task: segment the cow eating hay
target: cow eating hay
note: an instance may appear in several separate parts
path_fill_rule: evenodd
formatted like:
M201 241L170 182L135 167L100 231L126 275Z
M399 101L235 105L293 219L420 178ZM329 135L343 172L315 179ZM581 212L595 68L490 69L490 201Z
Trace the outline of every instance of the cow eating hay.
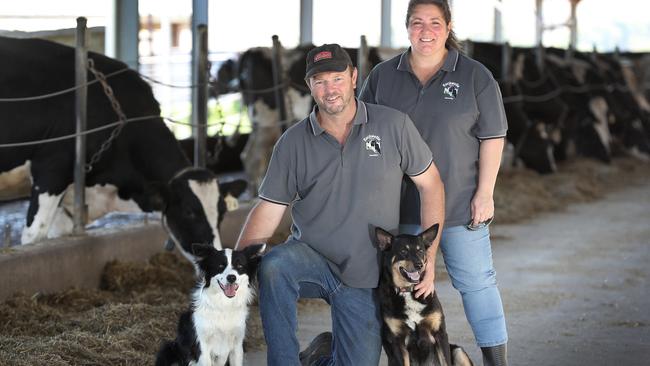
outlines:
M215 175L205 169L194 169L160 116L160 109L150 87L135 71L127 69L126 64L90 51L88 56L94 66L87 75L90 83L100 74L106 75L106 84L94 82L88 86L87 129L95 129L121 119L124 124L120 127L106 129L87 135L87 153L90 170L85 178L89 222L111 211L162 212L164 222L174 240L185 253L193 242L209 243L221 249L221 243L217 227L225 211L224 198L231 189L241 194L241 184L218 185ZM36 39L14 39L0 36L0 59L3 64L0 74L0 98L12 98L12 101L0 101L0 145L37 141L75 134L75 100L73 90L57 95L29 100L14 100L66 90L75 85L74 49L52 42ZM30 203L22 236L23 245L47 238L68 234L72 231L72 188L75 153L74 138L58 141L0 148L0 172L14 171L27 164L31 183ZM125 123L122 118L141 120Z

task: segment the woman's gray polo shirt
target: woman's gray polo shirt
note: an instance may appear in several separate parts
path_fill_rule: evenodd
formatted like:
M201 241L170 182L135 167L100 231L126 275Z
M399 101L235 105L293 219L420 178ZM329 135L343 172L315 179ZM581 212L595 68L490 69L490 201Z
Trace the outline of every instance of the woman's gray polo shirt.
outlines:
M433 152L434 160L444 182L446 195L446 227L468 224L471 218L470 202L477 189L479 146L481 140L506 137L507 122L499 86L489 71L481 64L461 54L456 49L450 49L441 69L423 86L412 71L409 61L409 50L376 66L370 74L363 87L360 99L366 102L389 106L408 114ZM405 191L401 208L401 224L420 224L420 214L418 193L411 181L405 179Z
M357 100L357 111L353 121L353 127L344 145L340 145L335 138L324 131L316 120L316 107L309 116L286 131L276 143L267 172L259 191L259 198L272 202L291 206L291 212L293 221L290 238L306 243L324 256L328 261L333 272L348 286L360 288L375 288L378 284L380 261L380 254L374 239L374 226L394 231L398 227L401 183L404 174L415 176L424 172L432 162L432 153L407 115L385 106L368 105Z

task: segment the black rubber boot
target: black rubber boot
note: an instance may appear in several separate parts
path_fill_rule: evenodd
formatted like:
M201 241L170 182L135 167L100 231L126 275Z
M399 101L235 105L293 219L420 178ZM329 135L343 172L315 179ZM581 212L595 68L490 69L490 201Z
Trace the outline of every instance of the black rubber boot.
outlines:
M299 358L302 366L310 366L316 362L322 357L330 356L332 348L332 332L323 332L314 338L306 349L299 353Z
M507 366L507 357L506 344L502 344L497 346L489 347L481 347L483 358L483 366Z

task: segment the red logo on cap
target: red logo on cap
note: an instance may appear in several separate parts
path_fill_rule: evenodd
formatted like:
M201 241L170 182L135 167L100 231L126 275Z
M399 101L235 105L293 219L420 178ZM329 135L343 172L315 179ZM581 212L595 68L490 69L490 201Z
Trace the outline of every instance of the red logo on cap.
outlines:
M329 51L324 51L320 52L314 56L314 62L316 62L323 59L331 59L332 57L332 53Z

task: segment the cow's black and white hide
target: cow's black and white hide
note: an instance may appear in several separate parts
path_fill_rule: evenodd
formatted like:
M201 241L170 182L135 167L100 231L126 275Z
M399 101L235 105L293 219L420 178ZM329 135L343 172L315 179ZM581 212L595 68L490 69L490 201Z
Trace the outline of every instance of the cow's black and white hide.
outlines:
M153 116L142 121L128 123L86 176L86 191L88 207L88 221L112 211L161 211L173 237L188 239L179 243L183 247L199 242L222 248L216 225L220 218L217 206L223 199L214 175L207 170L189 169L190 162L180 149L177 141L159 116L160 109L150 87L135 71L130 70L108 78L109 83L127 118ZM74 138L61 141L11 148L0 148L0 172L8 172L29 163L31 184L30 202L21 240L23 244L69 233L71 229L73 166L75 158ZM75 53L73 48L40 39L16 39L0 37L0 98L18 98L51 93L72 87L75 83ZM73 91L50 98L19 102L0 102L0 144L4 144L38 140L73 134L75 130L75 97ZM89 130L114 122L119 119L99 83L88 86L87 125ZM88 57L93 60L96 69L107 75L127 67L124 63L90 52ZM89 160L113 130L107 129L87 136L87 156ZM88 72L88 81L94 80L94 76Z
M554 159L563 159L563 131L567 125L571 124L571 107L563 100L559 84L552 75L545 70L540 70L536 62L535 50L527 48L513 48L512 64L513 72L513 80L518 86L524 98L523 107L528 118L542 124L537 126L540 131L544 130L549 136L553 144L553 153Z
M214 94L239 91L253 126L253 130L242 153L242 161L249 180L251 191L255 194L266 171L274 144L285 129L308 115L313 107L313 101L304 79L306 71L306 55L313 45L304 45L291 49L283 49L281 62L283 69L282 81L279 86L273 83L272 49L259 47L246 50L235 62L225 62L217 72L217 79L211 83L216 86ZM276 102L275 91L277 87L283 87L287 117L286 121L280 121L279 107ZM382 60L378 49L370 48L367 63L369 69ZM346 48L354 64L356 64L357 50Z
M248 140L250 134L236 134L231 136L209 136L206 140L206 168L218 175L223 173L240 172L244 169L240 156ZM191 161L194 161L194 147L195 139L190 137L185 139L179 140L183 152L189 157Z
M551 80L562 92L560 97L569 107L568 114L561 128L561 138L556 145L555 154L561 161L575 155L590 157L605 162L611 162L611 144L612 140L609 128L609 108L606 97L605 83L591 64L577 58L566 59L564 50L547 47L545 59L545 73L549 75Z
M504 107L508 122L508 128L507 141L515 147L513 153L515 161L521 160L525 166L540 173L550 173L556 171L556 163L553 151L553 143L548 126L544 121L538 118L531 118L525 111L525 101L519 99L523 92L515 79L512 62L508 62L509 67L504 73L502 69L504 65L503 59L504 55L502 45L493 43L472 42L472 57L486 66L499 81L500 90L504 99Z
M611 109L610 127L616 147L633 156L646 160L650 159L650 107L645 97L636 84L636 79L632 74L631 65L628 60L615 55L601 54L593 54L589 59L605 80L609 88L606 96Z

